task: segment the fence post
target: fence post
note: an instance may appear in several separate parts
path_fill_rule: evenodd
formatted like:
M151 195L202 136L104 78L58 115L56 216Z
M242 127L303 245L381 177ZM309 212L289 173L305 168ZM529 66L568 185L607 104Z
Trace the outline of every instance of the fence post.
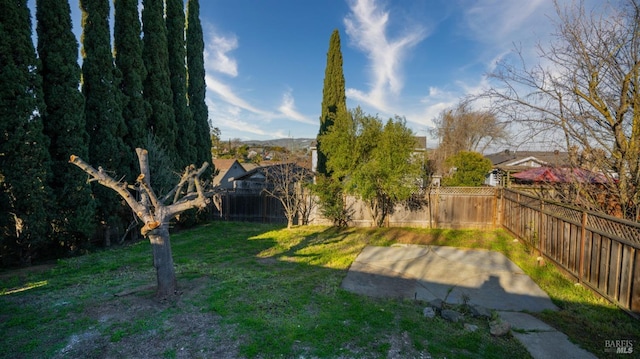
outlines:
M499 211L497 212L501 228L504 228L505 214L505 198L506 192L505 188L501 187L500 190L500 204Z
M587 211L582 211L581 232L580 238L579 261L578 283L582 283L582 278L584 271L584 250L586 237Z
M493 205L492 224L492 228L495 229L496 227L497 220L498 214L498 202L499 190L497 187L494 191L493 201Z
M440 188L439 185L436 189L435 198L434 208L435 216L435 223L436 227L434 228L439 228L438 217L439 219L439 192Z
M521 201L521 196L519 192L517 194L518 213L517 216L516 221L513 227L517 227L517 234L519 237L524 239L523 226L522 224L523 220L522 216L523 208Z
M544 199L540 198L539 216L538 231L538 247L539 255L542 256L543 250L543 234L545 227L546 229L545 223L543 223L546 218L544 215Z
M432 188L433 187L429 186L427 192L427 196L428 196L427 200L428 206L429 226L430 229L434 228L433 227L432 219L433 203L431 197Z

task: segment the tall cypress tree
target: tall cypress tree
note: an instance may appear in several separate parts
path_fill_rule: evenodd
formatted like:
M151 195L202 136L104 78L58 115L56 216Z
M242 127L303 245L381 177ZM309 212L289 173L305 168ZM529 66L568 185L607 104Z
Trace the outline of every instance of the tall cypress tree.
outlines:
M52 161L52 175L50 185L57 205L56 210L52 212L52 223L56 240L60 242L59 248L70 250L76 249L86 243L95 230L95 203L92 198L90 187L86 184L86 176L82 173L69 168L69 156L73 154L86 158L88 154L89 138L86 131L84 113L84 99L78 88L81 72L78 63L78 42L72 31L69 2L65 1L36 0L37 29L38 39L37 46L41 64L40 71L43 81L43 93L47 111L43 114L44 132L50 139L49 151Z
M322 147L321 136L325 134L328 130L338 118L348 116L346 104L345 83L343 72L343 60L340 45L340 39L339 32L336 28L332 34L330 40L324 79L323 96L317 147L318 158L317 161L317 172L321 174L327 174L326 161L326 152Z
M332 126L337 123L347 129L351 119L347 111L346 105L345 82L342 65L343 61L340 46L339 30L335 29L332 34L330 40L325 73L319 132L317 139L317 165L316 170L318 174L316 178L317 184L314 188L319 199L321 211L325 217L331 219L336 226L347 226L350 217L350 213L345 204L343 193L343 178L327 169L327 154L332 149L324 147L323 139L330 131Z
M48 226L47 212L49 193L47 184L50 160L47 149L49 140L43 133L43 127L41 115L45 113L45 105L42 98L41 79L37 72L38 64L32 40L32 31L30 14L26 0L4 1L0 16L0 189L0 223L2 232L0 236L0 256L5 265L18 258L27 263L34 257L42 254L42 250L48 246L49 242L47 238Z
M123 140L129 149L130 174L135 177L139 171L137 158L134 153L136 148L144 148L149 132L147 117L151 111L151 107L144 97L143 82L147 74L142 57L142 51L141 26L138 9L139 0L118 0L113 2L115 7L114 24L114 41L115 63L122 76L120 84L120 89L123 95L123 117L126 123L128 132Z
M185 33L185 17L183 0L166 0L166 21L171 87L173 94L173 106L177 128L176 146L178 162L175 164L182 168L190 164L194 164L197 157L195 145L195 126L193 122L193 117L188 107L187 98L187 71L185 61L186 54Z
M164 21L164 0L143 0L144 9L142 14L143 30L143 59L147 72L147 76L143 84L145 97L150 104L152 111L148 120L148 125L151 131L170 155L174 168L177 163L176 146L177 129L173 107L173 98L168 61L169 61L166 27Z
M110 32L108 19L110 9L108 0L80 0L83 30L82 45L83 64L82 69L83 75L82 92L85 98L85 121L90 138L89 147L89 157L91 162L97 166L113 171L118 175L126 175L129 169L127 159L130 155L130 151L125 145L122 139L127 133L125 123L122 116L121 99L111 47ZM116 194L100 185L95 185L93 189L98 203L98 219L105 224L107 240L112 232L122 226L123 208Z
M204 46L203 33L199 15L200 9L198 0L188 0L187 7L186 51L187 55L188 81L188 94L189 104L195 125L197 156L196 160L197 164L201 164L205 162L212 164L210 129L208 115L208 108L205 101L206 90L204 60ZM207 177L211 177L213 166L210 166L211 170L206 173Z

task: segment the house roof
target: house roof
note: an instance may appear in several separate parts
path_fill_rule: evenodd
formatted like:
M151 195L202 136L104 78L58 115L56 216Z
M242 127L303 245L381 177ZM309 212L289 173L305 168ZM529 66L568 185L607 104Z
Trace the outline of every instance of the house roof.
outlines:
M219 185L225 177L228 171L232 168L234 164L238 163L237 164L244 173L247 170L235 159L214 159L213 162L215 168L216 174L214 177L213 182L214 185Z
M568 164L569 157L567 152L555 151L515 151L507 150L484 156L491 161L494 167L517 167L528 161L533 161L539 163L540 165L557 166L562 166Z
M226 171L224 172L228 171L237 160L235 159L214 159L213 162L215 168L221 172Z
M299 171L310 172L309 170L295 163L278 163L272 164L266 166L262 166L254 168L238 177L234 178L234 180L248 180L256 178L264 178L267 171L272 171L270 172L276 175L284 171L288 171L290 167L292 170L297 172ZM291 168L290 165L294 165L296 167Z
M608 183L610 180L600 173L594 172L579 168L561 167L537 167L513 174L510 176L522 182L526 182L563 183L582 183L601 184Z
M251 163L246 163L242 164L242 165L247 172L251 171L256 168L259 167L260 167L260 165L255 163L249 162Z

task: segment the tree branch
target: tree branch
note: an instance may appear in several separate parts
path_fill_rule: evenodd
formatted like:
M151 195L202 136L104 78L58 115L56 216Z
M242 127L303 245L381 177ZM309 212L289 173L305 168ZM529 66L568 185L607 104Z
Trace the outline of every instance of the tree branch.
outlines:
M167 211L167 214L170 218L184 211L195 207L204 208L209 202L201 186L199 177L202 175L208 166L207 161L196 171L190 170L183 175L183 179L193 179L197 193L186 193L181 199L166 207ZM187 181L181 181L182 185ZM189 167L193 170L193 165ZM179 188L177 185L175 189Z
M150 185L150 171L148 157L148 152L146 149L136 148L136 152L139 160L140 174L136 180L140 184L143 189L147 193L153 207L158 209L159 205L159 202L157 197Z
M116 181L102 170L97 170L77 156L71 154L69 162L75 165L85 172L89 174L93 179L98 181L102 185L116 191L126 202L136 214L140 218L145 222L154 220L152 216L149 212L147 208L136 201L127 188L127 184Z

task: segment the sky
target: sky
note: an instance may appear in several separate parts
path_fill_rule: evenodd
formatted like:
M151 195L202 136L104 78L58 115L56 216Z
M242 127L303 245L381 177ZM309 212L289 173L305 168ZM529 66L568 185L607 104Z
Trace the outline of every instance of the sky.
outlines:
M522 48L530 63L537 61L535 45L550 38L555 11L552 0L304 0L200 0L205 46L206 92L210 123L221 130L221 139L262 140L284 138L313 138L318 134L324 76L330 37L334 29L339 29L348 108L359 106L367 113L384 120L396 116L403 117L417 136L428 136L434 120L442 110L455 106L461 97L479 92L488 85L487 74L493 70L497 61L513 55L514 46ZM80 39L80 13L77 0L70 0L74 31ZM33 10L35 0L29 0Z

